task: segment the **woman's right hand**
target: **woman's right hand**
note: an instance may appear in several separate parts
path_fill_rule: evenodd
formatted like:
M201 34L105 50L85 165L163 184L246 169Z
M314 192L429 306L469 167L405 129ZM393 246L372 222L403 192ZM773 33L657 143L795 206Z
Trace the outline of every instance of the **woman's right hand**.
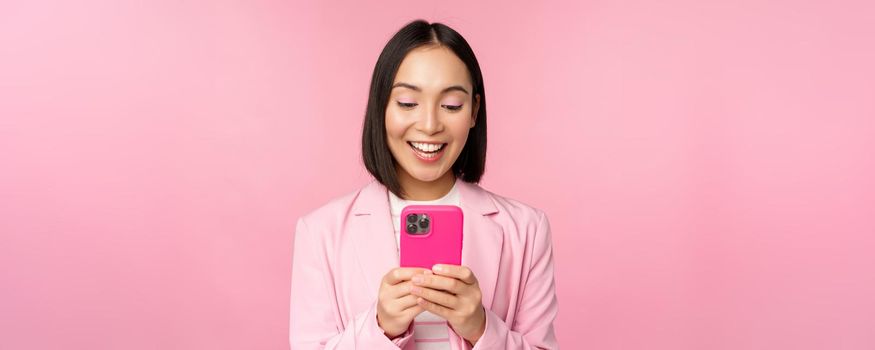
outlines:
M410 294L410 289L412 285L411 280L414 275L421 274L429 270L421 268L402 268L398 267L391 270L383 277L378 295L377 316L378 325L390 339L398 336L405 332L415 317L425 309L417 304L417 296Z

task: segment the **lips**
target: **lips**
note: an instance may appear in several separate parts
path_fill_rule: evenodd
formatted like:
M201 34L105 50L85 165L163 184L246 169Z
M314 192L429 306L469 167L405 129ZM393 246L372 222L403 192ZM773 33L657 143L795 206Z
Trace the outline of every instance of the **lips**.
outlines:
M445 143L419 142L407 141L411 148L415 156L422 161L428 163L437 161L443 154L447 144Z

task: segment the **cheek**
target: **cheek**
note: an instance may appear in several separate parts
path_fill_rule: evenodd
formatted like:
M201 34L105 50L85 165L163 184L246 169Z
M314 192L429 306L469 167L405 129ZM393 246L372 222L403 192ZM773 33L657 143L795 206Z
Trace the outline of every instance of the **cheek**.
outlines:
M455 120L451 125L448 125L453 137L460 145L465 142L470 131L470 119L466 119L460 118L459 120Z
M405 122L403 117L400 115L391 111L386 111L386 117L385 122L387 135L390 140L402 138L408 127Z

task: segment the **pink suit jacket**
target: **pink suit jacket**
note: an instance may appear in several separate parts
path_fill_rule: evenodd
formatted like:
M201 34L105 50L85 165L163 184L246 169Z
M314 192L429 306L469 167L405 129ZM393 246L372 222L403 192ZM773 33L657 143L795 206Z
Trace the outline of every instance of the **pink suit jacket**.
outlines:
M387 189L376 180L359 190L336 199L298 219L294 241L291 289L290 322L290 349L416 349L411 330L395 340L388 339L377 324L376 315L377 296L382 277L391 269L400 265L390 213ZM473 349L558 349L553 324L558 312L555 290L551 232L548 220L543 212L514 200L491 193L476 185L457 180L461 208L464 214L462 265L470 267L478 280L486 313L486 330ZM451 349L471 349L471 345L449 328Z

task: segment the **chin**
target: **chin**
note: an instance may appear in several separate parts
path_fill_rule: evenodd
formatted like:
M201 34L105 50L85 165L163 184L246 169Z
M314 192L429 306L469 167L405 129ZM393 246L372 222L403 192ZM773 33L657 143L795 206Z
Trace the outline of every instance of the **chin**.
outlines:
M431 182L435 181L439 179L443 176L443 173L439 174L427 173L429 174L419 174L415 173L410 175L418 181L425 182Z
M418 170L410 171L406 170L409 175L413 178L419 181L424 182L432 182L437 180L444 176L449 169L443 169L443 171L439 171L422 169L416 169Z

